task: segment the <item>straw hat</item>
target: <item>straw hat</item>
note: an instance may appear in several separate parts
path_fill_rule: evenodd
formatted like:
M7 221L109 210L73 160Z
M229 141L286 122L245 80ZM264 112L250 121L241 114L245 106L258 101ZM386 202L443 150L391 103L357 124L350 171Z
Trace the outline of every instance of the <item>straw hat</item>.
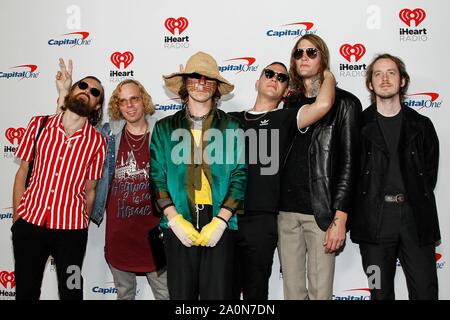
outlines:
M202 52L198 52L191 56L187 62L184 71L170 74L163 77L166 87L174 94L178 95L180 89L182 85L182 80L183 76L191 74L196 73L200 74L208 78L214 79L218 81L218 86L219 92L223 95L230 93L234 89L234 85L220 75L219 70L217 63L214 58L210 55L206 53Z

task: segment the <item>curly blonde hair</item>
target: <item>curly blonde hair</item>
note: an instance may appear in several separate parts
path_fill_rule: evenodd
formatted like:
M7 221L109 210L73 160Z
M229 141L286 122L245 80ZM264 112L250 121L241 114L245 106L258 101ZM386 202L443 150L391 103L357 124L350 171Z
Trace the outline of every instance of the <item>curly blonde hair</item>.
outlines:
M127 84L132 84L137 85L139 89L142 96L145 112L145 114L153 114L155 111L154 105L151 97L144 87L139 81L132 79L128 79L119 83L113 92L109 101L108 108L108 113L111 120L117 120L124 119L120 111L119 102L119 95L122 87Z

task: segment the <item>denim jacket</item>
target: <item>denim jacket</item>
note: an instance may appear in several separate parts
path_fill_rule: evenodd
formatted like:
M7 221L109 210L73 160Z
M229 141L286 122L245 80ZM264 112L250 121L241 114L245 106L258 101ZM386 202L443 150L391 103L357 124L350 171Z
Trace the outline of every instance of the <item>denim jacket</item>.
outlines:
M90 219L99 226L103 220L110 183L111 182L115 172L116 159L120 143L120 139L126 122L124 119L116 121L112 121L103 125L101 131L102 135L106 137L107 141L107 152L103 166L102 175L96 186L96 190L95 199L92 212ZM146 118L150 135L149 140L149 149L150 145L151 137L156 120L153 116L147 115Z

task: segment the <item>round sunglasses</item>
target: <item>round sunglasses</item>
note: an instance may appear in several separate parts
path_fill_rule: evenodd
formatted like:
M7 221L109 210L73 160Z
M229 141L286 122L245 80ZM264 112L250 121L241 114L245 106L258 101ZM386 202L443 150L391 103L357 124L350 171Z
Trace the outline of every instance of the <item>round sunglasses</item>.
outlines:
M91 95L96 98L100 96L101 93L99 89L91 87L90 90ZM78 88L82 90L86 90L89 86L87 82L83 81L80 81L78 84Z

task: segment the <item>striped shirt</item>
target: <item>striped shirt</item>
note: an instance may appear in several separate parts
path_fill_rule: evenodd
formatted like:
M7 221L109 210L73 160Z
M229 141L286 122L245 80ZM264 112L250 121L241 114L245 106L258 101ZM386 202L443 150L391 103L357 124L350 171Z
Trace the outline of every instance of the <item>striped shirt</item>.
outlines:
M62 121L62 114L50 116L38 139L34 167L29 186L25 191L19 204L17 210L18 215L27 222L52 229L59 229L74 230L88 228L89 218L86 213L86 197L85 188L87 180L97 180L101 178L102 165L105 158L106 146L105 138L91 125L86 121L84 125L69 138L66 136ZM28 162L32 160L33 146L36 135L44 116L32 117L15 155L22 160Z

